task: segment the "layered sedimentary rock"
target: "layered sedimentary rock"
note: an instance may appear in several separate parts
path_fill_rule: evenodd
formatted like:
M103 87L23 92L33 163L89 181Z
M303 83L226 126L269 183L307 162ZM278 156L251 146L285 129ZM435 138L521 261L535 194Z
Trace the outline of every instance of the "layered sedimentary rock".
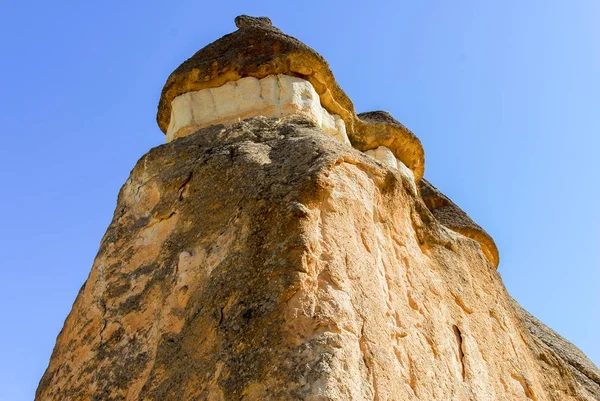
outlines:
M49 367L40 384L36 400L295 400L584 400L589 398L562 357L532 336L478 243L441 225L425 205L406 176L325 133L308 119L269 119L258 117L228 127L212 126L152 150L139 161L120 193L115 216L106 234L88 280L82 288L59 337Z
M600 400L600 372L581 352L521 308L508 295L496 270L500 258L492 237L446 196L423 178L424 158L419 140L387 112L354 113L353 105L336 83L325 61L313 50L271 26L267 18L237 17L238 30L199 51L169 77L161 97L157 121L169 141L143 156L120 191L116 210L86 283L82 287L59 336L49 364L36 393L36 400L162 400L552 400Z

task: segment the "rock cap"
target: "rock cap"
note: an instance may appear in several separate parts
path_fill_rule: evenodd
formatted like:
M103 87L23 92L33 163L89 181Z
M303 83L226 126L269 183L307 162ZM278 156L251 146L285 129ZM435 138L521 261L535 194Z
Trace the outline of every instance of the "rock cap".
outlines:
M264 78L269 75L283 74L301 78L310 82L319 96L322 106L330 113L339 115L344 121L349 138L353 146L360 150L367 150L383 146L389 147L403 163L412 170L417 182L424 174L424 151L418 138L401 124L391 124L385 121L373 121L356 115L353 103L337 83L328 64L322 56L308 46L273 26L268 17L253 17L242 15L234 19L238 30L226 35L201 49L178 67L168 78L162 91L158 107L157 120L160 129L166 133L171 117L171 102L178 96L189 92L219 87L231 81L235 81L245 77Z

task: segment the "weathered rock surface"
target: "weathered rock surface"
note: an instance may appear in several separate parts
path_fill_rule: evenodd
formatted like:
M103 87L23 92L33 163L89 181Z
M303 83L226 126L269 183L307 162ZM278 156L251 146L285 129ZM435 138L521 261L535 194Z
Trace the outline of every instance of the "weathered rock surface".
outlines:
M241 79L250 77L259 80L272 76L283 75L296 77L308 82L318 95L320 106L331 115L339 116L343 120L348 137L353 146L360 150L368 150L383 146L389 148L413 173L417 181L423 177L425 164L423 147L419 139L403 125L398 123L390 123L389 119L373 119L357 116L352 101L339 86L326 60L314 50L295 38L287 35L272 25L270 19L245 16L238 16L235 21L239 29L202 48L173 71L164 85L159 102L157 114L157 122L161 130L166 134L168 140L188 134L194 130L180 130L174 133L171 124L171 119L174 114L172 109L178 97L189 93L218 88ZM267 117L275 117L268 112Z
M576 347L572 344L521 307L514 299L515 309L520 312L523 320L531 335L540 342L539 346L548 348L551 353L554 353L564 361L575 378L582 386L588 397L594 400L600 400L600 370Z
M35 400L544 400L594 400L597 395L597 368L516 307L479 243L441 225L427 208L410 178L321 131L312 121L302 118L270 119L258 117L228 127L212 126L153 149L139 161L120 192L117 207L91 271L60 334L48 368L39 385Z

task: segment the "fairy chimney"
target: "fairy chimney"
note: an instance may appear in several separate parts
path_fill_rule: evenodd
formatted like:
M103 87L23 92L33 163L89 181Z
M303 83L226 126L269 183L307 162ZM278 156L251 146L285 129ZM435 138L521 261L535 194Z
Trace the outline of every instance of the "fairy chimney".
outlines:
M600 400L600 372L580 351L525 311L508 295L497 271L499 254L492 238L454 203L424 179L424 151L417 137L389 114L381 111L357 114L350 99L337 84L329 66L317 52L271 25L269 18L236 17L236 31L202 48L170 75L161 94L157 120L168 142L151 150L139 160L119 194L117 206L91 270L58 337L50 362L36 392L36 401L245 400Z

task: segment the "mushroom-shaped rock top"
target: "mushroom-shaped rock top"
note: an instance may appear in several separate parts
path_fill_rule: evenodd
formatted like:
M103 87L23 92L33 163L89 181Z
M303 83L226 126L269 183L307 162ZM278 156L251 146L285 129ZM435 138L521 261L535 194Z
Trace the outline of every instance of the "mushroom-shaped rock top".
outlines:
M298 40L284 33L272 25L270 19L265 17L251 17L243 15L234 19L238 30L226 35L203 48L179 66L168 78L162 91L158 107L157 120L160 129L166 134L170 123L172 103L175 98L186 93L221 87L229 82L236 81L248 77L262 79L272 75L285 75L302 79L310 83L318 95L322 107L330 113L339 116L344 122L348 137L353 146L360 150L374 149L381 145L391 149L399 160L412 170L417 182L424 174L424 154L422 146L418 138L401 124L396 121L373 120L368 115L361 117L357 116L352 102L337 83L328 64L321 55Z
M476 241L479 243L486 258L497 268L499 263L499 253L493 238L481 227L477 224L459 207L424 178L419 183L419 190L424 201L427 207L439 222L450 229Z
M361 137L364 142L391 147L385 144L390 144L397 158L413 171L417 181L423 176L424 170L424 151L419 140L414 133L413 133L388 112L380 111L375 111L365 112L358 114L359 120L363 123ZM405 160L419 161L412 165L406 164Z

